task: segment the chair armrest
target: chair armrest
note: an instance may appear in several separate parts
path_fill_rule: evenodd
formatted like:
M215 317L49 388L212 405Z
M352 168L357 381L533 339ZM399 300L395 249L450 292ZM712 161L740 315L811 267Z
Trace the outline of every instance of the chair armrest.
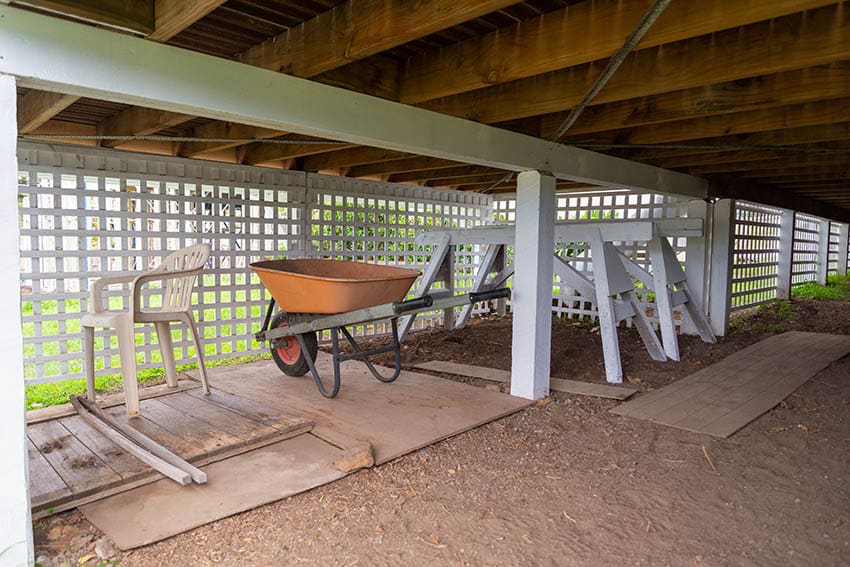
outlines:
M142 304L140 294L144 285L151 281L165 281L170 279L186 277L190 276L195 277L203 272L203 268L191 270L167 271L153 270L146 272L142 275L135 277L131 286L130 302L130 312L134 314L137 312Z
M100 313L105 311L103 303L103 291L108 286L134 282L138 276L132 275L120 276L104 277L95 281L91 290L91 299L89 307L89 312Z

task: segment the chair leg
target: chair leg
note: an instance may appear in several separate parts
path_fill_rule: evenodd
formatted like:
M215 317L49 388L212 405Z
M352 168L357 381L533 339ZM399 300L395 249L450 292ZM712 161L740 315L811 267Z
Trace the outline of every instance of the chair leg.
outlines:
M94 402L96 398L95 389L94 343L94 327L83 326L84 334L84 339L83 343L84 353L84 361L88 400Z
M201 378L204 394L209 395L210 391L203 355L203 347L201 343L199 333L193 317L190 315L185 319L192 333L196 350L199 366L199 371Z
M128 416L133 417L140 415L139 400L139 394L136 370L135 347L135 341L133 325L131 321L123 321L116 326L116 330L119 341L119 353L120 357L126 404Z
M176 364L174 356L173 346L170 327L170 323L166 321L155 322L156 330L159 342L162 359L165 372L165 377L167 385L173 389L177 386Z

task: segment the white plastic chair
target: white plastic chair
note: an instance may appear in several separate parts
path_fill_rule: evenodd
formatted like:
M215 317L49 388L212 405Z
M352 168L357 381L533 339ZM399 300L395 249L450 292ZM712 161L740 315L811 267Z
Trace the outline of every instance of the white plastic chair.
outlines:
M170 321L182 321L190 328L194 341L204 393L210 393L199 334L192 314L191 297L196 279L210 255L209 244L196 244L172 253L156 268L134 275L101 278L95 282L91 293L90 312L83 316L85 363L88 400L95 401L94 378L94 327L114 328L118 336L119 351L127 411L129 416L139 416L139 396L136 370L134 330L134 323L154 323L158 337L165 373L166 382L171 387L177 387L176 367L170 329ZM109 311L104 308L103 292L109 285L130 283L129 308L125 311ZM141 290L149 281L163 281L162 306L158 308L142 308Z

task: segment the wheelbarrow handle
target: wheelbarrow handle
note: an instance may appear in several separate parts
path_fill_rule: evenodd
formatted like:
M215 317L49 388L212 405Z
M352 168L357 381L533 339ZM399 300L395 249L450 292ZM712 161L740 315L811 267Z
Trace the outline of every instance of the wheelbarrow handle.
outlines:
M433 298L429 295L424 295L426 296L405 301L395 302L393 304L393 309L396 314L400 314L405 312L423 310L432 306L433 302Z
M470 303L476 303L495 299L508 298L511 296L511 290L508 288L501 288L478 293L469 293Z

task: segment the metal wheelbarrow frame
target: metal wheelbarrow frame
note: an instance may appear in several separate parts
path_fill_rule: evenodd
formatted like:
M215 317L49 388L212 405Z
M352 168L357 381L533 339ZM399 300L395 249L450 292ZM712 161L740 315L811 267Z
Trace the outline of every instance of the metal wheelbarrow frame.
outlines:
M506 297L510 297L510 290L505 287L484 292L435 297L435 294L405 301L397 301L330 315L324 314L288 313L281 311L272 321L272 315L275 305L274 297L270 302L262 328L254 337L261 342L268 341L274 355L280 341L295 338L300 346L300 351L319 391L324 397L333 398L339 393L341 383L340 364L344 361L354 359L363 361L374 377L383 382L393 382L401 372L400 344L397 327L397 320L401 316L415 312L453 308L462 305ZM390 346L364 351L346 327L382 320L391 320L393 342ZM315 365L317 350L316 333L329 329L331 336L334 374L332 388L326 388ZM386 352L393 352L395 360L393 372L390 376L381 375L368 358ZM340 351L339 340L340 331L350 344L355 352L344 354ZM293 371L301 372L293 375L303 375L307 371L299 364ZM278 364L285 373L290 373Z

